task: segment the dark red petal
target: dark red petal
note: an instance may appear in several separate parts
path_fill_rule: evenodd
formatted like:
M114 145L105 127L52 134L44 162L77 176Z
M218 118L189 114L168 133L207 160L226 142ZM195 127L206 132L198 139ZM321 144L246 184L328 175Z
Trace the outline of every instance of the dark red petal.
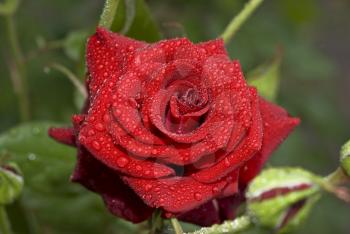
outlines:
M217 40L213 40L205 42L204 42L197 44L196 45L201 48L204 48L207 54L207 56L216 55L227 55L227 52L224 45L224 41L221 39L215 39Z
M127 186L121 180L117 172L109 168L97 160L84 149L79 149L77 164L73 175L72 176L72 181L77 182L89 189L101 195L108 209L115 215L133 222L136 223L141 222L149 218L154 209L149 207Z
M211 167L204 169L192 174L192 177L199 181L206 183L210 183L219 179L225 176L239 167L248 160L252 158L257 151L260 150L262 141L262 121L260 113L259 104L259 100L257 95L256 90L252 90L252 116L253 114L252 124L248 133L244 140L240 143L234 151L216 164Z
M86 125L80 133L79 138L79 142L86 147L93 156L98 159L104 163L108 166L122 173L137 177L150 178L158 178L175 174L173 169L165 165L150 161L137 159L130 156L127 152L123 152L118 146L116 146L111 137L107 132L103 131L96 131L93 126ZM88 134L91 130L95 131L94 134L89 136L87 135L82 135L82 132L87 132Z
M240 194L236 193L235 195L226 197L224 198L217 199L219 207L220 215L222 221L233 219L236 217L237 208L244 202L244 197Z
M144 201L148 205L152 207L161 207L166 211L174 214L187 211L199 206L216 197L227 183L225 179L216 183L204 184L199 182L189 177L177 177L163 178L156 180L152 180L136 178L124 176L123 178L131 187Z
M223 220L220 219L219 208L217 201L214 199L196 208L178 216L176 217L181 221L193 223L202 226L210 226L217 223L219 223Z
M262 117L264 131L262 147L260 151L253 158L247 162L246 166L241 169L240 178L241 183L245 185L253 178L258 174L260 170L271 154L284 140L288 135L301 121L297 118L290 117L286 111L282 108L261 98L260 99L260 109Z
M102 83L111 78L112 75L119 76L124 73L124 71L127 67L127 60L128 54L132 53L136 49L147 45L148 44L139 41L133 40L129 38L111 32L103 28L97 28L96 33L90 37L87 46L87 54L86 56L88 71L90 74L89 86L90 96L93 96L100 87Z
M158 63L165 64L172 61L184 59L188 59L189 58L194 61L201 61L206 58L206 54L204 49L195 45L190 41L186 38L179 38L177 39L173 39L160 41L142 49L138 50L135 59L136 63L140 64L140 66L145 63Z
M75 140L74 129L72 128L50 128L48 132L49 136L53 138L59 142L65 144L73 146L75 146Z

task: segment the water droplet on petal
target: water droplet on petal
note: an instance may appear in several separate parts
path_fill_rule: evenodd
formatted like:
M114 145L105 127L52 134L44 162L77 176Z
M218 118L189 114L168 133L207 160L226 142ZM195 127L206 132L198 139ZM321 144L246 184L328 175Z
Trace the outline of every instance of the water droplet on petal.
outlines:
M152 185L151 184L147 184L145 187L145 190L148 191L152 188Z
M225 157L224 162L225 166L228 166L226 167L230 166L230 163L227 157L226 159Z
M100 150L101 148L101 146L99 142L95 141L94 142L93 140L92 145L95 150Z
M119 167L124 167L129 163L129 159L128 159L124 157L120 157L117 159L117 163Z
M202 200L202 195L200 193L196 192L195 194L194 192L194 198L198 201Z
M104 129L104 125L102 123L98 123L95 125L95 129L99 131L103 131Z

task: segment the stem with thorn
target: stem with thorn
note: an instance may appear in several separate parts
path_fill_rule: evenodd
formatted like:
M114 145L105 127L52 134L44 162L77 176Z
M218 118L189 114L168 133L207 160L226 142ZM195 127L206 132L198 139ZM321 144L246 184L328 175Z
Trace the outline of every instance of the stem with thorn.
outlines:
M244 7L242 11L237 15L233 18L224 31L221 35L220 37L224 39L225 44L227 44L239 29L241 26L251 15L263 1L264 0L250 0Z

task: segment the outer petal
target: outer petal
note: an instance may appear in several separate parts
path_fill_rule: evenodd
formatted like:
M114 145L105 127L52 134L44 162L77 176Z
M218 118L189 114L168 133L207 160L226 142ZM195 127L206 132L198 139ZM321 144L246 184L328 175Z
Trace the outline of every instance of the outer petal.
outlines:
M73 146L75 146L75 140L74 129L72 128L50 128L48 132L49 136L53 138L59 142L65 144Z
M209 184L204 184L197 181L190 177L173 177L154 180L135 178L124 176L123 178L131 187L144 201L148 205L152 207L160 207L169 212L175 214L185 212L197 207L218 196L222 190L227 184L227 180L222 180L218 182Z
M89 88L90 94L90 98L94 96L96 92L104 81L109 79L112 74L116 76L123 74L124 70L127 66L127 60L128 54L136 49L147 45L145 43L138 41L110 32L103 28L97 28L96 32L89 40L87 46L87 53L86 57L88 70L90 74Z
M150 216L153 211L153 209L149 207L127 186L122 182L117 173L100 162L93 157L84 149L79 149L78 160L74 173L72 177L72 181L77 182L83 185L87 188L101 195L108 209L115 215L136 223L146 220Z
M220 223L221 221L219 210L218 202L214 199L196 208L178 216L177 218L182 221L193 223L202 226L209 226L216 223Z
M198 47L203 48L204 48L207 54L207 56L216 55L227 55L227 52L225 48L223 39L215 39L217 40L213 40L205 42L204 42L197 44Z
M255 177L259 172L264 164L271 154L288 135L301 121L297 118L290 117L286 111L282 108L261 98L260 99L260 108L263 122L264 130L263 141L261 150L250 160L247 163L241 170L240 175L240 181L243 186L247 185L251 179Z
M192 174L192 177L199 181L206 183L210 183L218 180L238 168L247 161L251 159L261 148L262 138L262 124L261 113L260 115L258 96L257 98L256 90L252 90L252 112L253 116L252 120L252 124L248 133L244 140L239 144L235 150L223 159L214 165L205 169L199 171Z

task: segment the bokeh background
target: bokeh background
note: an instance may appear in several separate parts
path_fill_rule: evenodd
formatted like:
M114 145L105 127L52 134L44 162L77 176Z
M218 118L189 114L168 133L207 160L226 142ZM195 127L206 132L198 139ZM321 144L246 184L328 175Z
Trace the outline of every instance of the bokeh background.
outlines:
M350 13L350 1L346 0L270 0L265 2L240 30L227 47L232 58L238 58L246 72L273 58L277 48L283 48L284 53L281 70L281 85L276 102L287 108L291 114L302 117L302 124L274 154L267 166L301 166L320 174L326 175L337 167L339 147L350 137ZM34 1L22 1L15 17L21 48L27 56L25 65L28 85L31 117L29 121L46 121L58 123L69 123L72 114L79 112L79 99L74 87L63 74L47 67L54 62L64 65L82 79L84 78L84 64L80 58L83 53L83 44L78 40L92 33L98 21L103 5L103 0L36 0ZM77 185L68 184L69 172L74 166L74 151L59 148L57 152L64 152L60 166L64 172L47 176L45 168L58 162L43 158L40 170L24 170L34 174L24 174L25 178L37 178L28 184L35 189L26 189L22 199L8 208L15 233L126 233L136 232L130 224L116 219L107 213L98 197L85 191ZM148 0L147 3L164 38L186 36L195 42L212 39L221 34L230 20L242 7L245 1L239 0L180 0L174 1ZM10 76L11 55L4 19L0 17L0 132L4 132L20 123L21 119L18 109L18 99L14 88L16 84ZM329 195L325 195L312 212L305 225L293 233L345 234L350 233L350 206ZM27 158L21 162L27 167L31 167L33 159L41 160L41 155L35 155L32 143L27 141L29 152L26 147L19 153ZM76 33L70 39L69 44L66 37L72 32ZM44 153L46 157L50 157L50 153ZM56 144L47 139L50 145ZM41 177L37 173L45 173Z

